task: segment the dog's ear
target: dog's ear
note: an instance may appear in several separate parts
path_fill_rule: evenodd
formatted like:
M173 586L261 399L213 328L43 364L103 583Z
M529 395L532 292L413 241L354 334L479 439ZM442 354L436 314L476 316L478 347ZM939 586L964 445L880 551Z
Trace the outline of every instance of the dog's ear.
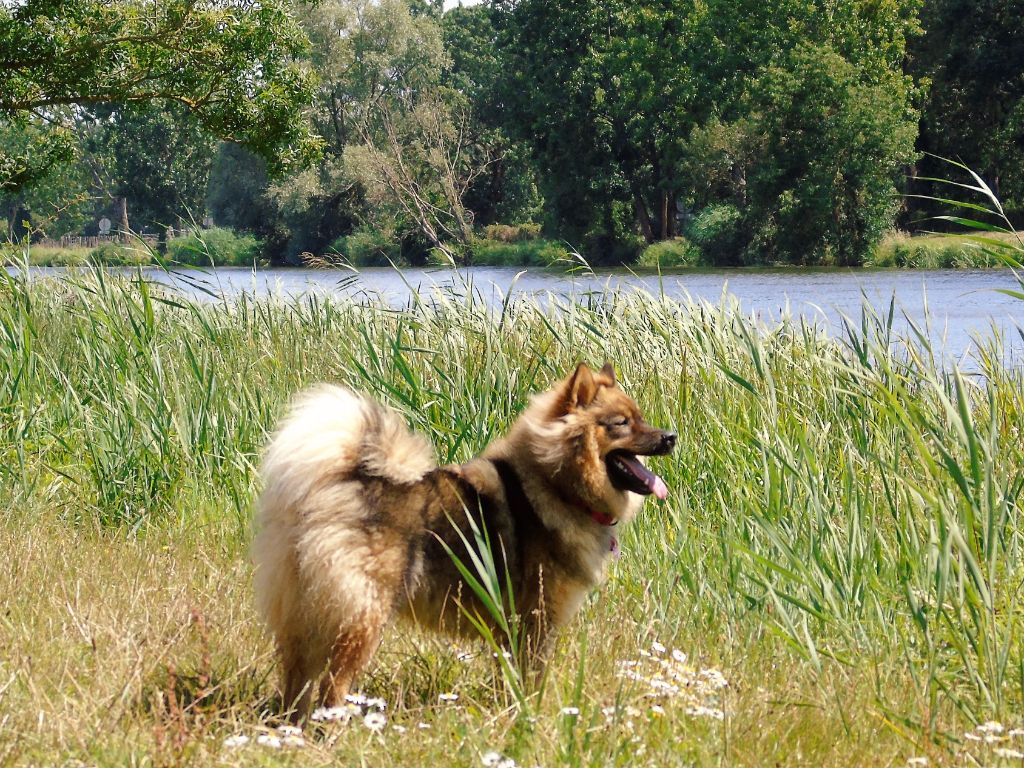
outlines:
M580 363L572 374L564 381L556 409L561 416L578 408L585 407L593 402L600 385L591 369L584 363Z
M600 372L607 380L606 386L613 387L616 383L614 368L610 361L606 361Z

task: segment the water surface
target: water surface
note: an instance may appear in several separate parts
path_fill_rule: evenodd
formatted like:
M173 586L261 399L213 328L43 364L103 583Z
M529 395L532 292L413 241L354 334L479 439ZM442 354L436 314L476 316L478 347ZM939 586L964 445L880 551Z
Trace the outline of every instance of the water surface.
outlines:
M414 290L425 296L439 290L462 294L471 289L485 301L499 303L509 290L547 300L553 295L568 300L584 300L588 294L607 290L644 291L673 298L702 300L718 304L726 294L736 298L743 312L773 323L784 313L814 321L836 334L841 331L840 317L859 318L865 300L880 313L888 312L890 301L895 300L900 330L908 332L910 321L925 329L935 345L950 357L961 357L973 347L976 340L1003 334L1010 363L1024 361L1024 302L997 292L1001 289L1020 289L1011 270L902 270L800 269L687 271L661 275L634 274L623 271L568 274L539 269L477 267L459 270L368 268L355 272L340 270L219 268L215 270L181 269L169 273L155 267L141 270L148 279L171 286L199 300L223 300L242 295L294 297L311 292L384 302L397 308L409 304ZM64 268L32 268L33 275L62 274ZM135 273L129 268L113 271Z

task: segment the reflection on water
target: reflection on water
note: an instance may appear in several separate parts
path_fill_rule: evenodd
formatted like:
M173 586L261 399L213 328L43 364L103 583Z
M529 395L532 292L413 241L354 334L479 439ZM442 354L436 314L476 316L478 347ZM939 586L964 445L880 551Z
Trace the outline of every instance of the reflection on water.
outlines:
M972 337L990 337L994 330L1004 335L1012 363L1024 360L1024 302L997 292L1000 288L1018 288L1010 270L737 270L691 271L660 276L610 272L569 275L537 269L477 267L464 270L368 268L355 272L329 270L220 268L216 270L183 269L169 273L155 268L142 270L148 279L173 286L199 300L224 300L243 293L292 297L311 292L349 296L361 301L380 301L399 308L409 303L414 291L428 296L437 289L462 295L470 289L484 301L499 303L509 290L546 300L550 295L584 301L588 294L610 290L643 290L672 298L702 300L717 304L726 292L736 298L744 312L769 322L777 320L782 312L812 320L836 333L842 315L859 319L865 298L879 313L887 313L890 301L895 299L900 329L908 329L902 314L924 328L926 315L930 319L929 336L950 355L959 356L972 347ZM33 275L62 274L63 268L32 268ZM133 274L131 269L111 270Z

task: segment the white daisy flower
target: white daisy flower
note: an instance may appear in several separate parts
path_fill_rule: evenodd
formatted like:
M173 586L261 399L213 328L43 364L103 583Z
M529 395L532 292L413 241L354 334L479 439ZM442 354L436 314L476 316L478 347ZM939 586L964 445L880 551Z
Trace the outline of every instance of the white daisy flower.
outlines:
M243 734L239 734L226 738L223 743L223 746L227 748L238 748L244 746L249 743L250 739L249 737Z
M302 730L295 726L286 724L278 726L277 731L283 736L302 736Z
M364 706L367 702L367 698L362 694L347 694L345 697L346 702L360 706Z
M332 707L328 708L322 707L316 709L311 715L312 720L318 722L346 722L352 717L352 712L349 705L344 707Z
M663 716L667 713L663 706L657 705L653 705L649 708L651 713L657 716Z
M996 721L989 721L977 726L976 730L983 733L1001 733L1005 730L1003 725Z
M666 650L666 646L656 640L652 642L651 647L654 652L659 654L663 654Z
M671 653L672 659L678 663L682 664L686 662L688 658L686 654L682 652L677 649L673 649Z
M387 706L386 701L382 698L367 698L365 701L365 707L370 708L381 710L385 710Z
M514 759L507 757L503 758L497 763L496 768L517 768L517 765Z
M305 739L300 735L287 735L281 738L282 746L292 748L300 748L305 746Z
M481 761L482 765L488 768L495 766L497 766L502 757L497 751L489 751L481 756Z
M440 693L438 697L439 702L447 703L456 702L459 698L459 694L454 692Z
M1007 759L1020 759L1024 758L1024 752L1013 749L998 747L993 749L993 752L996 756Z
M927 766L929 762L928 758L923 756L915 756L917 757L912 757L907 760L907 766L912 767L920 767Z
M581 713L578 707L570 706L561 708L560 714L567 716L577 716Z
M274 749L280 749L282 745L280 737L268 734L260 734L256 740L257 744L266 747Z
M430 730L433 726L429 723L425 722L419 722L416 727L420 730Z
M372 731L379 731L383 729L387 721L386 717L381 712L370 712L364 717L363 722L365 727Z

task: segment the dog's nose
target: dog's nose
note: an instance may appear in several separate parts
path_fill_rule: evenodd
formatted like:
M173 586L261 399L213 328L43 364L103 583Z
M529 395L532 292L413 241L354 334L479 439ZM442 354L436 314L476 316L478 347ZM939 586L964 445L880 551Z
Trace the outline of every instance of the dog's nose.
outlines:
M661 439L660 447L663 451L668 452L672 451L674 449L677 439L677 435L674 433L664 433Z

